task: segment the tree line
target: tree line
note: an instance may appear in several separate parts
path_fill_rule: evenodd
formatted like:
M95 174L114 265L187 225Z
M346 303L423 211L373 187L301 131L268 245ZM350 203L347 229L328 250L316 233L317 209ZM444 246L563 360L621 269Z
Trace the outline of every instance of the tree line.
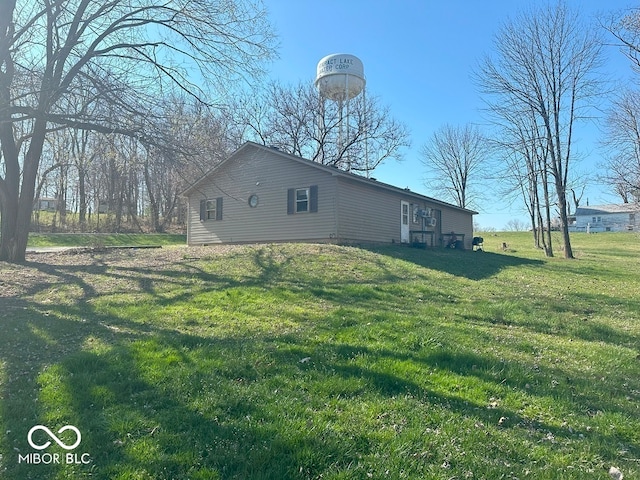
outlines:
M156 125L155 135L171 138L171 148L129 135L77 129L64 129L50 132L44 146L36 183L35 199L52 198L53 215L40 222L40 212L36 206L32 229L121 231L133 229L141 231L163 232L173 228L184 228L185 220L180 194L187 186L226 158L239 144L248 139L324 164L366 175L388 158L401 159L401 147L408 146L408 129L392 117L388 107L382 106L378 98L361 96L350 101L350 117L341 119L338 104L322 99L315 87L301 83L293 86L271 81L266 87L236 95L224 108L210 108L184 96L169 98L157 116L163 120ZM69 219L68 212L75 213Z
M168 0L164 2L149 0L36 0L19 3L15 0L3 0L0 4L0 149L2 170L0 180L0 260L23 262L37 187L48 188L46 173L57 172L58 194L66 195L73 174L77 189L78 211L89 211L88 194L106 198L110 205L126 204L127 208L119 210L121 215L136 215L135 203L142 184L153 197L151 209L171 209L170 188L150 183L167 164L193 151L193 143L180 141L192 127L183 128L179 117L172 120L168 98L183 96L198 104L212 106L212 92L224 93L231 86L260 76L265 59L273 58L275 40L265 9L254 3L206 0ZM172 165L170 172L181 170L179 164ZM137 168L128 169L133 162Z
M64 129L50 132L44 146L39 170L36 178L35 199L49 198L53 200L47 209L54 215L43 215L38 205L34 208L32 228L59 231L105 231L109 232L140 231L165 232L184 223L180 192L185 189L189 181L204 173L227 156L232 148L232 141L221 120L201 105L182 98L172 98L165 104L166 112L162 113L162 135L171 139L172 145L167 147L132 136L115 133L107 133L77 129Z

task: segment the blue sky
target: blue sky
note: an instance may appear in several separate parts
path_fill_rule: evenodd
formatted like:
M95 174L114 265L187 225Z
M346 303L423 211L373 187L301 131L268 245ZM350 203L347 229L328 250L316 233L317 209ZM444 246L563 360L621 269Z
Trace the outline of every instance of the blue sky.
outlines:
M389 105L393 117L407 125L411 133L412 147L405 151L404 162L389 162L375 170L374 176L381 181L429 195L424 183L425 169L420 160L419 149L439 127L445 124L483 123L481 98L471 78L471 72L483 56L491 52L495 36L503 23L534 3L546 5L543 1L494 0L481 1L477 0L322 0L264 0L280 39L279 58L270 68L270 78L286 83L313 82L318 61L327 54L346 53L355 55L363 61L367 83L367 94L380 97L382 104ZM496 188L495 200L481 204L476 221L483 227L503 228L510 219L528 220L520 205L509 205L499 198ZM579 167L581 171L594 172L600 158L597 145L598 130L593 126L583 126L577 131L578 147L585 157ZM633 4L625 0L567 0L569 6L578 8L586 16L623 9ZM630 65L616 47L606 48L607 74L620 79L634 77ZM591 205L619 201L606 188L591 181L582 202L588 197Z

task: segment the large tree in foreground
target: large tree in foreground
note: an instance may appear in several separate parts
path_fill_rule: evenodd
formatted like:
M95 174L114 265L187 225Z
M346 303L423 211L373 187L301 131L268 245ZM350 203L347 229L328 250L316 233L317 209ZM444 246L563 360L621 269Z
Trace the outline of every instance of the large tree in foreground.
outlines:
M50 131L71 128L91 130L134 137L148 145L171 146L171 139L154 134L162 100L169 92L180 90L205 102L210 86L231 85L258 73L259 63L272 55L272 35L263 9L248 0L106 0L35 0L18 4L15 0L1 0L0 6L0 260L16 262L24 260L35 189L36 178L45 140Z
M545 166L551 186L555 190L556 208L560 216L565 258L574 258L568 230L568 206L567 199L571 171L575 163L574 132L577 122L587 111L601 92L595 73L601 61L602 42L596 30L580 20L578 12L570 10L563 2L554 6L542 7L530 10L504 25L496 37L495 54L487 58L481 65L476 75L492 114L492 120L502 126L521 117L528 124L533 113L536 127L535 131L539 132L537 151L545 151L548 156Z

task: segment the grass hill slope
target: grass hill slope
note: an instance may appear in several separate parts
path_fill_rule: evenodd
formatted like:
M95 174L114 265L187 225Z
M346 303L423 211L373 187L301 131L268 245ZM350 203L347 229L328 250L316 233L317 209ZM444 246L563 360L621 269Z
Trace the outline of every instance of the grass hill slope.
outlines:
M546 259L531 247L527 233L485 237L485 251L423 250L399 247L363 248L301 244L158 249L31 255L26 265L0 265L0 478L75 479L364 479L368 478L457 479L607 479L610 467L617 467L628 478L640 478L640 245L636 234L574 236L576 260ZM27 440L29 430L39 424L54 432L73 424L83 435L70 463L63 445L34 451ZM51 454L49 464L29 462L32 453ZM39 446L52 439L39 430L31 438ZM65 446L74 441L68 430L58 434Z

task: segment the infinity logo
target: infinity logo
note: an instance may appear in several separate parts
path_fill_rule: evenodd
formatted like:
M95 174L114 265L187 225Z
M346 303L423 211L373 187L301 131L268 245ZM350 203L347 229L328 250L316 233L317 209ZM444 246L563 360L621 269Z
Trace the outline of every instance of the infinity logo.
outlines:
M70 445L67 445L63 442L48 428L42 425L33 426L28 433L27 440L31 447L37 450L41 450L45 449L51 445L51 441L48 441L42 445L34 444L32 437L33 433L38 430L42 430L54 441L61 447L66 450L71 450L77 447L81 442L81 433L75 426L67 425L59 429L57 433L59 434L68 430L72 430L76 434L77 438L74 444Z

